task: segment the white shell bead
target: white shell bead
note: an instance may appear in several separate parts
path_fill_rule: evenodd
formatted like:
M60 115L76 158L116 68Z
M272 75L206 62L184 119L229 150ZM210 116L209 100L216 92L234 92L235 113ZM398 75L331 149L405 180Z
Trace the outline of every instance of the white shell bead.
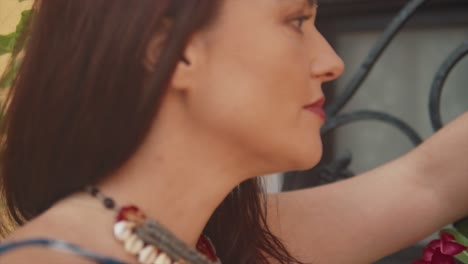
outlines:
M134 255L138 254L139 251L143 249L144 243L143 241L138 238L135 234L132 234L125 242L124 246L126 251Z
M154 262L154 264L172 264L172 262L168 255L164 253L161 253Z
M114 235L117 240L121 241L125 241L132 235L132 231L135 226L135 224L131 222L125 221L120 221L115 224L114 225Z
M139 260L140 263L145 264L153 264L156 259L157 255L157 251L155 247L150 245L148 245L140 251L138 260Z

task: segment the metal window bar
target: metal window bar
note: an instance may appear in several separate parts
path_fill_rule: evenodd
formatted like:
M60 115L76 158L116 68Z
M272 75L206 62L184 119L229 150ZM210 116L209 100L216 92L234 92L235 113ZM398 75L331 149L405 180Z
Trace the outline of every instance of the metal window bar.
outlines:
M324 136L331 131L348 124L365 120L372 120L385 123L396 128L409 138L414 146L419 145L423 140L422 138L414 128L399 118L383 112L368 110L360 110L349 113L339 113L343 108L353 97L358 91L374 66L388 46L394 38L421 7L429 2L429 0L410 0L399 12L385 29L351 80L347 84L343 93L337 97L335 101L326 109L327 117L327 121L322 128L321 133ZM468 54L468 38L455 49L441 65L435 76L430 90L428 110L433 130L436 131L444 126L440 114L440 103L442 91L446 80L450 73L458 63L461 60ZM321 163L309 171L321 178L322 184L325 184L348 178L356 175L348 168L352 160L352 156L350 152L327 163ZM284 181L282 190L290 190L298 187L294 178L289 176L295 175L295 172L289 172L284 175ZM459 221L468 221L468 218Z

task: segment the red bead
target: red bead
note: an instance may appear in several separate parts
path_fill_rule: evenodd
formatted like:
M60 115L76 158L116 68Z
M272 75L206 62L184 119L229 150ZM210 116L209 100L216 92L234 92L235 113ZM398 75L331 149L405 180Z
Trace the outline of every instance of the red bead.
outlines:
M129 205L131 206L126 206L121 208L117 214L116 220L117 222L122 221L128 221L135 222L135 220L144 220L146 217L141 210L137 207L133 205Z
M215 249L213 245L209 239L204 235L201 235L197 243L196 248L198 251L204 255L210 260L214 262L218 260Z

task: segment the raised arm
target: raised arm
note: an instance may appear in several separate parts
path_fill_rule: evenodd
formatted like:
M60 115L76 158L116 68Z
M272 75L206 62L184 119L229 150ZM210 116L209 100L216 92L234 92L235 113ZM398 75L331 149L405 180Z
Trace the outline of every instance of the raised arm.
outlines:
M468 215L468 113L465 113L426 141L422 145L400 158L375 169L350 179L327 185L303 190L270 195L268 199L269 209L268 221L272 229L285 243L294 255L305 262L317 264L369 263L416 242L444 226L463 217Z

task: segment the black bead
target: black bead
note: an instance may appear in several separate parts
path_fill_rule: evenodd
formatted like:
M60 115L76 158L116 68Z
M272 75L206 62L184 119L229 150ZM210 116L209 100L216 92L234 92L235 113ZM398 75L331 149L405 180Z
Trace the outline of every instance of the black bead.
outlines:
M88 187L88 191L92 196L96 197L99 192L99 189L93 186L89 186L91 187Z
M115 203L113 199L107 197L103 199L103 203L106 208L110 209L114 209L115 205Z

